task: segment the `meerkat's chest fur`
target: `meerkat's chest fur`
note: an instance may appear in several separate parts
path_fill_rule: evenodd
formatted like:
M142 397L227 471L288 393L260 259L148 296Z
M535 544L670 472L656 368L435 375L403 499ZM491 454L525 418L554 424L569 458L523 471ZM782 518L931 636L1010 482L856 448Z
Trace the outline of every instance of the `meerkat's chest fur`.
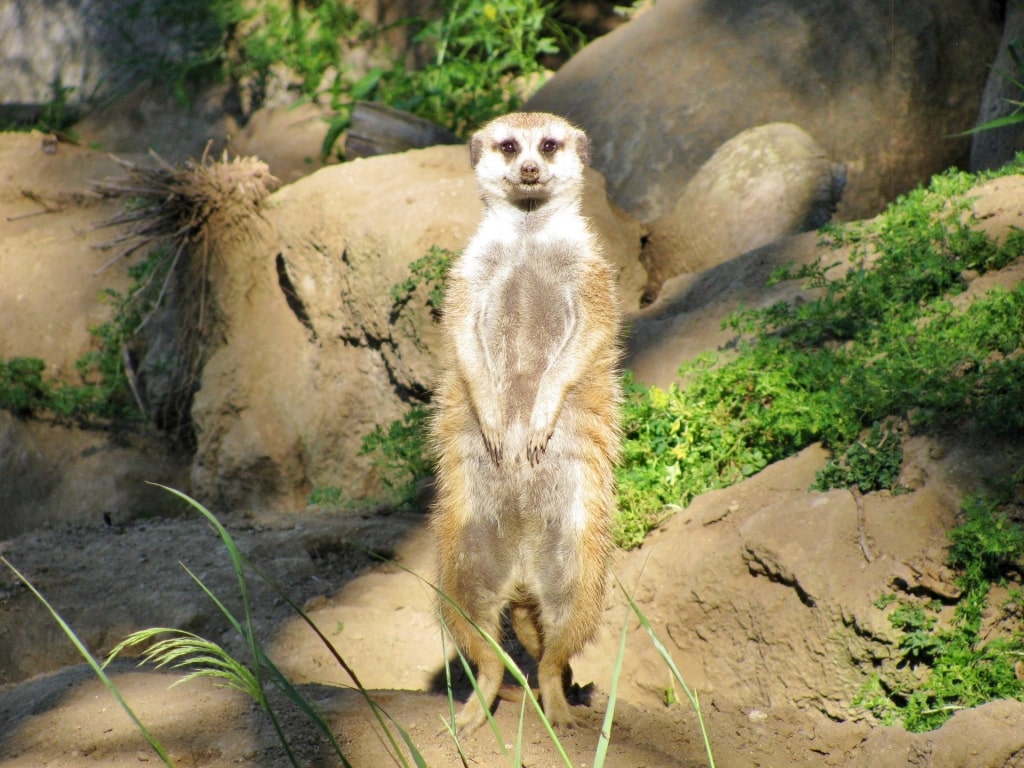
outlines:
M577 297L580 288L581 270L586 254L580 247L579 232L586 238L585 223L578 215L566 212L541 230L532 230L525 221L509 227L509 222L487 218L467 252L472 283L478 288L473 295L475 328L504 400L505 416L509 423L528 416L541 375L564 349L579 322Z

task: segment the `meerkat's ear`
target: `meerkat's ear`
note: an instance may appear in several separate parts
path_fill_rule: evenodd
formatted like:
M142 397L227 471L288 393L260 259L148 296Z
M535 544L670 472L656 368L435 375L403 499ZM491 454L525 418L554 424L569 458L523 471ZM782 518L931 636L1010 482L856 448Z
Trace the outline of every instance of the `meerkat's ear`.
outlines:
M470 146L470 157L471 167L475 169L482 155L484 142L481 134L478 132L471 137Z
M578 157L584 166L589 165L590 159L590 141L586 134L582 131L577 129L575 132L575 138L574 143Z

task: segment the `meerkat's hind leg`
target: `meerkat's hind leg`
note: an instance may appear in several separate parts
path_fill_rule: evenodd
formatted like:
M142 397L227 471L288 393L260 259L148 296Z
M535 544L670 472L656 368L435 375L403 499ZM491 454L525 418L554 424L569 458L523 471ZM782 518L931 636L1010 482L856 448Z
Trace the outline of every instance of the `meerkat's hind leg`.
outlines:
M517 636L524 647L538 663L538 677L539 681L551 675L557 676L565 707L560 706L558 694L549 689L545 695L544 683L540 682L534 692L540 694L546 717L554 724L571 727L574 723L565 694L572 686L572 671L567 659L561 670L541 673L541 662L546 657L553 668L558 665L557 654L546 654L539 623L540 619L536 606L520 605L512 607L511 614L512 624Z
M542 640L538 624L537 606L526 603L517 603L510 606L510 618L513 629L521 644L534 660L539 660L542 653Z
M504 665L501 659L481 636L480 639L481 646L467 651L467 656L475 662L477 667L475 687L455 720L456 732L461 736L468 735L486 722L488 713L498 695L504 675Z
M571 670L569 666L569 655L548 650L543 654L538 666L538 672L540 695L545 716L552 725L564 728L573 728L576 724L576 719L572 714L566 694L566 682L571 679Z
M474 605L475 624L460 612L442 604L443 619L464 657L476 666L474 690L470 694L455 720L455 728L459 735L467 735L484 723L496 698L504 676L504 664L484 635L484 631L497 641L501 641L500 622L500 604L487 605L483 601Z

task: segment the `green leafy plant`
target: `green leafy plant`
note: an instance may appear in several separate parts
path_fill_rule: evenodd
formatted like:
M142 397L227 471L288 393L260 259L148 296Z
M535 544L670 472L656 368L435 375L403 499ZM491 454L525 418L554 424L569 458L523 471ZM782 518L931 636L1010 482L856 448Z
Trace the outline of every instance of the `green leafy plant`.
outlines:
M434 50L433 60L421 69L407 70L402 67L370 73L376 84L371 95L388 103L444 125L461 136L491 118L517 109L524 95L516 92L513 81L517 78L544 75L542 56L555 54L573 44L572 32L554 19L553 4L537 0L522 2L511 0L445 0L443 17L424 26L413 40Z
M79 110L68 97L77 89L63 85L59 72L50 83L50 100L37 109L26 109L24 114L7 118L0 122L0 131L30 131L35 130L73 140L78 140L72 127L78 120Z
M998 434L1017 434L1024 426L1024 361L1017 352L1024 336L1024 286L994 291L958 309L950 299L966 287L965 273L997 269L1019 258L1024 240L1018 230L998 245L980 231L970 212L969 190L981 178L952 170L896 201L873 223L823 229L824 241L847 249L848 267L840 276L835 264L816 263L777 271L774 280L802 279L819 294L807 302L736 311L726 324L740 335L735 351L724 359L706 355L680 369L681 384L666 391L627 382L620 490L619 544L636 546L662 513L687 504L696 494L734 482L818 440L832 449L835 458L818 479L819 486L899 490L900 435L883 425L906 421L913 430L954 424Z
M1024 683L1016 671L1024 655L1024 634L1015 618L1020 607L1012 602L998 610L989 603L991 584L1002 581L1010 571L1018 571L1024 561L1024 531L1018 522L1009 518L1002 509L1004 502L989 496L971 496L963 502L964 521L950 532L950 565L958 570L957 585L962 591L950 620L942 620L942 603L906 598L888 602L896 605L887 618L899 633L897 658L869 679L857 703L887 723L901 722L910 731L924 731L940 727L955 711L1000 698L1024 699ZM1004 618L1009 618L1013 627L1008 633L990 631Z
M128 422L141 420L143 416L136 397L132 393L125 367L126 351L134 330L138 326L144 306L130 298L159 262L158 256L152 255L128 270L136 286L126 295L108 288L104 292L104 299L113 306L112 319L90 328L94 346L75 361L78 383L57 379L47 375L45 362L37 358L19 357L0 362L0 407L22 417L47 415L59 419L88 423L95 420Z
M379 425L364 438L358 455L372 455L386 491L387 499L399 506L406 506L415 499L418 482L432 472L432 461L426 443L426 430L431 411L425 406L417 405L410 408L403 417L384 428Z
M410 277L390 288L390 295L394 303L393 313L396 313L409 302L419 286L424 285L427 291L426 303L435 319L439 318L443 302L446 276L458 254L448 249L433 245L425 255L409 264Z
M5 361L0 361L0 404L15 415L25 417L46 407L52 395L52 386L42 378L45 364L40 358L16 357Z
M361 18L352 5L325 0L302 0L285 4L264 1L257 12L250 14L239 30L236 56L228 68L236 80L246 82L252 79L258 97L264 94L269 80L275 68L283 66L298 76L301 94L308 98L318 97L324 88L333 99L341 99L350 87L344 78L345 72L342 63L344 45L353 45L370 40L384 32Z
M818 471L814 487L821 490L856 487L863 493L880 490L901 491L899 476L903 456L901 431L877 421L862 439L855 440L841 455L832 457L824 469Z

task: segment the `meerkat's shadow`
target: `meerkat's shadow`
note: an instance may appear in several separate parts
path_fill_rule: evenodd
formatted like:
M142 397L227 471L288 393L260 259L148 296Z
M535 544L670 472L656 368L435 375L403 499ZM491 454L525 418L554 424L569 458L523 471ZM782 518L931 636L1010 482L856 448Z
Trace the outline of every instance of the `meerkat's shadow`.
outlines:
M458 703L466 701L473 691L473 685L458 655L454 654L448 665L449 673L443 666L436 671L431 680L430 693L447 694L449 684L448 679L450 674L452 695ZM506 611L502 617L502 647L510 656L530 683L536 696L537 663L525 649L516 637ZM595 684L588 682L581 685L570 676L563 682L568 702L574 706L590 706ZM518 700L522 695L521 685L506 669L499 700L506 698Z

